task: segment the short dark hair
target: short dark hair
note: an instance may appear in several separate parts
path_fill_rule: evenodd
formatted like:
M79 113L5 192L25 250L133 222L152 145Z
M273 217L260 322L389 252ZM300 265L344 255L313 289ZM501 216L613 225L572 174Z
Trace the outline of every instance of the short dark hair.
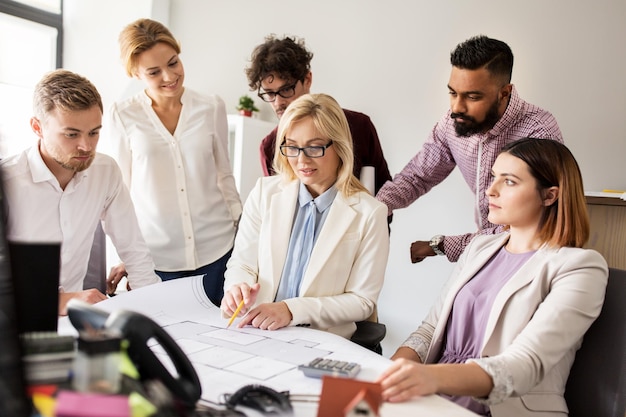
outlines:
M304 40L294 37L285 37L281 39L277 38L273 33L265 38L265 42L257 46L252 53L250 66L245 69L249 84L250 90L259 90L261 83L268 75L272 74L286 80L293 81L304 81L306 76L310 71L310 63L314 54L306 49Z
M462 69L476 70L484 67L492 76L501 77L507 84L511 81L513 65L513 54L509 46L504 42L481 35L471 38L457 45L455 49L451 52L450 61L453 66Z

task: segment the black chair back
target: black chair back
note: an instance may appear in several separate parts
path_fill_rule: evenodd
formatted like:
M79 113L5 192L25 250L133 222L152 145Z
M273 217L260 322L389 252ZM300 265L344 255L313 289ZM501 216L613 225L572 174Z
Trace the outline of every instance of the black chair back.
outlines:
M359 321L361 322L356 322L357 328L351 339L351 341L376 353L382 355L382 347L381 343L386 334L386 326L381 323L370 321Z
M569 417L626 417L626 271L610 268L605 300L601 313L585 335L580 349L577 353L566 387L565 396L569 409Z

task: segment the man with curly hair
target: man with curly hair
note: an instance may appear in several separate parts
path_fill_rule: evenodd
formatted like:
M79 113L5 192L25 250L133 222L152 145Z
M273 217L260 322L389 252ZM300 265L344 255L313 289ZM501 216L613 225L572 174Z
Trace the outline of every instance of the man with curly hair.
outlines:
M251 90L257 91L258 97L271 104L279 120L289 104L301 96L310 93L312 75L310 63L314 54L306 49L304 40L294 37L278 38L274 35L269 35L262 44L258 45L253 51L250 66L245 70ZM376 130L369 116L362 113L343 109L349 124L354 146L354 175L360 179L362 166L374 166L376 193L386 181L392 180ZM271 175L275 173L273 166L277 130L276 128L263 139L260 148L261 163L265 175Z

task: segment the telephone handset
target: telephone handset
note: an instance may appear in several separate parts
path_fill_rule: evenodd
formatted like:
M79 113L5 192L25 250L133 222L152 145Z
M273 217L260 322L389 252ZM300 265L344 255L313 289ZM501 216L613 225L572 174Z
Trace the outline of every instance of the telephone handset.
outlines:
M230 409L235 409L239 406L249 407L264 414L268 414L284 416L291 416L293 411L288 392L279 392L269 387L257 384L251 384L242 387L232 394L225 394L225 405Z
M68 316L75 328L80 331L92 329L107 329L119 332L128 342L127 353L139 372L141 380L151 380L156 379L162 382L178 400L190 407L194 407L201 395L201 387L199 379L195 370L185 354L171 336L155 322L143 314L125 310L120 310L109 314L89 304L72 300L68 304ZM167 353L178 373L178 377L173 376L165 367L148 345L151 339L156 340Z
M201 387L199 379L195 370L185 354L171 336L156 323L146 316L132 311L118 311L111 314L105 325L106 328L119 331L128 342L127 352L137 369L142 380L156 379L161 381L176 397L192 408L201 397ZM175 367L179 376L175 377L169 372L147 344L150 339L155 339L167 353Z

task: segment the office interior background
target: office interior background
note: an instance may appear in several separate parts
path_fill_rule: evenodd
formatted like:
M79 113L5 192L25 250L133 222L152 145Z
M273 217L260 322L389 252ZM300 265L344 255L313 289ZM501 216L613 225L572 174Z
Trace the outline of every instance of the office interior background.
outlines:
M522 2L444 0L436 2L393 0L319 0L315 1L191 0L64 0L64 46L63 67L86 76L99 88L106 106L141 89L141 84L126 77L119 59L117 37L123 26L142 16L165 22L182 44L181 58L186 68L186 87L205 93L219 94L226 102L228 113L234 113L239 96L251 93L261 111L256 117L276 123L272 109L249 91L244 71L253 48L269 34L301 36L314 54L312 64L313 80L312 91L332 94L343 107L368 114L375 123L392 175L397 173L422 146L433 126L448 109L447 84L450 72L449 53L458 43L479 33L508 42L515 56L513 82L523 99L551 111L557 119L566 141L582 168L586 190L626 189L626 79L623 75L626 62L625 0L602 0L581 2L529 0ZM418 264L410 264L409 245L413 240L426 240L436 234L458 234L474 231L473 196L457 170L443 183L409 207L395 212L391 230L391 248L384 287L379 302L379 319L387 325L387 336L382 345L387 357L422 320L454 266L443 257L429 258ZM31 51L21 50L17 56L3 56L2 66L15 65L26 69L33 58Z

